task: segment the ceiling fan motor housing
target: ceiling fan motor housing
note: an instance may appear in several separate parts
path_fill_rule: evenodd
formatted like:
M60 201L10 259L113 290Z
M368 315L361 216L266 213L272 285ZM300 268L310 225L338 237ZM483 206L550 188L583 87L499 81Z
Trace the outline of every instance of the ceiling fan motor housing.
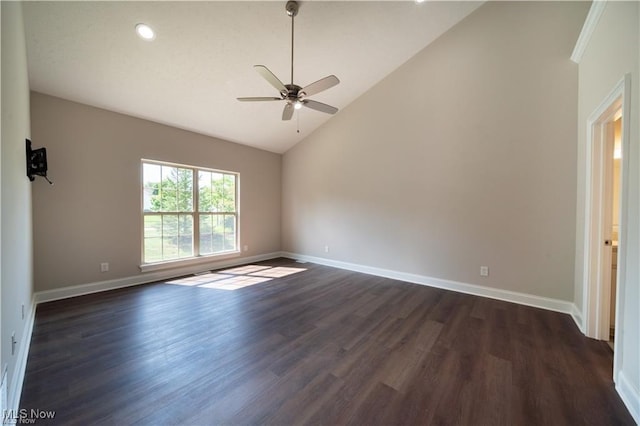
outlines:
M300 96L304 95L304 92L301 92L301 87L297 85L293 84L288 84L284 86L287 88L287 92L285 95L285 99L291 100L295 100L299 98Z

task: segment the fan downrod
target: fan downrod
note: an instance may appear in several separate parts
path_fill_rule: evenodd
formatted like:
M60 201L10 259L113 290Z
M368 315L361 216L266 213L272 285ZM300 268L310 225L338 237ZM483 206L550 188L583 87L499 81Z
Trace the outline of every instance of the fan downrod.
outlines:
M286 11L288 16L294 17L297 15L299 8L297 1L291 0L289 0L286 4Z

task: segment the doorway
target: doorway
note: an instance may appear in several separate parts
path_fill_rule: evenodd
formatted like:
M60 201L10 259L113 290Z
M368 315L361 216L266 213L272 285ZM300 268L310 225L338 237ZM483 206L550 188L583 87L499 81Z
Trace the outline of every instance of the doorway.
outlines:
M612 350L614 350L615 333L615 320L617 293L617 272L620 226L620 201L622 146L622 111L620 108L615 114L613 124L613 140L607 138L604 149L613 150L611 167L606 167L607 171L611 176L606 177L607 186L605 189L605 207L611 212L605 216L607 220L611 218L610 223L605 223L605 227L610 227L611 243L611 264L610 285L609 336L608 343Z
M585 211L584 274L583 300L585 333L588 337L611 342L614 352L614 381L621 354L616 348L618 341L614 336L617 325L617 318L621 318L624 305L620 297L624 287L625 258L626 202L627 173L625 165L629 134L629 98L630 76L626 75L589 118L587 130Z

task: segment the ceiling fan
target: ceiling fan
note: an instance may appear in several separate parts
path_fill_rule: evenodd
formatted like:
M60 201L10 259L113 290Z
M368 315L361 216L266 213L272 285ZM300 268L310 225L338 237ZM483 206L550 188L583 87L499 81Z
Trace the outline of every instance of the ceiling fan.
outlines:
M293 75L294 43L294 18L298 12L298 2L291 0L286 3L286 9L287 15L291 17L292 26L291 35L291 83L284 85L265 65L254 65L254 69L275 88L279 91L280 97L242 97L237 99L242 102L269 101L286 101L282 115L282 120L291 120L295 109L299 109L303 106L322 112L330 114L335 114L338 110L338 108L319 102L308 99L308 97L328 89L338 84L340 81L334 74L321 79L304 87L294 84Z

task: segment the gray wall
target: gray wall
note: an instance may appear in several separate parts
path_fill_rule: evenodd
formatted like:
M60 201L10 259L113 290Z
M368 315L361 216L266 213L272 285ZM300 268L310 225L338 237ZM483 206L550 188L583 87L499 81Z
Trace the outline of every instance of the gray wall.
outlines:
M249 249L243 257L280 251L281 161L280 155L204 136L155 123L33 92L31 102L33 139L47 147L49 160L49 175L56 185L50 186L43 181L35 185L33 198L35 289L39 291L139 275L141 260L141 158L240 172L240 222L241 246L248 245ZM110 272L100 273L100 262L110 262Z
M588 118L623 77L627 73L631 73L630 149L628 153L628 175L629 179L627 213L628 227L624 237L626 241L626 274L618 284L620 304L618 308L621 322L616 330L616 338L622 351L620 370L625 379L636 391L636 410L640 409L640 326L640 202L640 136L639 132L640 62L640 8L638 2L607 2L605 10L589 43L579 67L578 182L575 303L583 310L583 271L584 219L586 182L585 171L587 144L586 128Z
M25 322L22 318L21 307L25 306L27 316L31 307L33 290L32 279L32 240L31 185L26 175L25 158L25 138L30 138L29 93L24 28L21 2L1 2L1 58L2 62L1 79L2 88L1 99L2 120L1 143L1 266L0 283L1 305L1 373L8 367L8 377L9 403L14 403L17 396L16 379L18 355L20 348L25 348L31 336L25 336ZM15 356L11 354L11 335L15 331L17 343Z
M577 66L568 60L586 15L589 3L523 2L499 2L485 4L283 156L283 249L292 252L565 300L573 300L576 178ZM490 266L490 276L484 279L478 275L481 264Z

